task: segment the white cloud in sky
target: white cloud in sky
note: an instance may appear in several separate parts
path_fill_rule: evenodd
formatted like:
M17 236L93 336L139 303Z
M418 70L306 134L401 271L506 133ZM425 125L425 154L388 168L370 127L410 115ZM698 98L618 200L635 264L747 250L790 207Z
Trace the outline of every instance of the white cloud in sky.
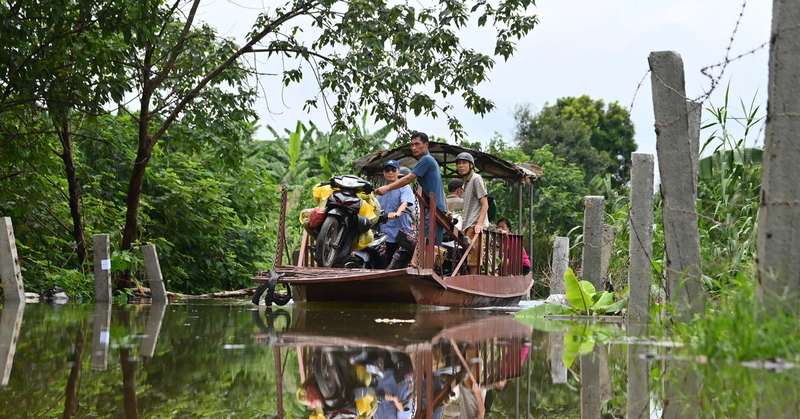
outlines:
M463 124L471 141L487 141L497 132L509 141L513 138L514 121L511 114L516 104L529 102L537 109L561 97L586 95L609 102L618 101L625 107L630 107L638 83L648 70L647 57L651 51L677 50L684 58L687 97L701 96L710 86L709 80L699 72L702 68L722 61L743 3L733 0L540 0L529 11L539 16L540 24L521 41L515 54L507 63L499 59L487 82L478 89L496 103L496 111L481 119L455 102L456 114ZM323 129L330 126L323 109L307 114L302 110L303 102L318 91L310 73L306 74L303 83L283 88L279 76L263 79L262 84L272 115L267 110L267 102L259 100L258 107L262 125L293 129L298 119L313 122ZM756 102L766 109L768 47L730 64L717 91L711 97L711 103L722 104L725 86L731 80L731 98L736 105L740 97L749 103L757 93ZM270 5L269 1L257 2L215 0L201 5L199 18L218 28L221 34L234 37L241 43L254 22L257 13ZM749 0L731 51L731 58L758 46L769 40L771 20L771 0ZM650 85L648 76L637 93L632 111L639 151L656 153ZM491 32L484 30L462 31L462 42L469 47L491 53L494 45ZM446 121L411 117L409 124L411 129L422 130L438 137L449 137ZM268 63L259 63L259 70L278 73L282 67L275 57ZM262 129L258 136L269 140L270 134Z

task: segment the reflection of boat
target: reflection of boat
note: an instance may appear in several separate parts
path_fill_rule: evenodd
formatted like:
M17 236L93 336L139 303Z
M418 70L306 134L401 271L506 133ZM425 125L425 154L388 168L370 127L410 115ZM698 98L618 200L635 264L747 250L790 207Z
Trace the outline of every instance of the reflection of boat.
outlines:
M409 418L430 418L442 413L445 401L450 399L451 391L468 391L473 383L484 391L474 393L481 397L488 390L505 388L509 381L521 377L522 365L530 349L531 328L515 321L508 316L480 312L436 311L390 314L391 319L384 319L385 314L330 311L310 311L294 308L289 321L288 312L281 310L273 312L268 308L265 313L254 311L254 320L262 331L252 335L256 340L270 344L275 355L276 383L291 382L286 379L286 357L295 353L299 368L297 399L313 411L310 418L382 417L381 410L402 406ZM284 390L282 383L279 387L279 418L283 417ZM274 329L275 316L282 316L286 329L281 331Z
M316 267L310 249L314 244L312 238L304 231L296 266L287 266L282 263L285 239L286 194L283 195L277 255L274 271L279 275L278 283L294 287L294 301L307 302L338 301L363 302L410 303L456 307L515 306L530 289L533 282L531 274L522 275L523 237L517 234L504 235L496 231L487 231L479 237L483 244L483 260L480 274L458 274L464 266L470 246L463 235L436 206L433 194L426 196L418 192L420 220L428 219L430 227L426 233L424 223L419 223L419 236L429 239L419 241L412 268L389 270L372 270ZM430 143L430 152L445 169L445 177L455 177L447 163L453 164L456 155L464 150L474 155L478 167L486 178L496 178L521 185L531 185L539 176L534 167L524 167L488 154L447 144ZM396 159L411 167L415 165L409 146L372 153L356 161L356 166L363 175L372 176L380 172L383 160ZM435 226L442 226L449 236L455 238L454 247L448 251L451 256L449 267L443 265L441 256L445 250L434 245ZM269 272L261 272L254 278L254 282L267 283L270 277ZM520 218L522 211L520 194Z

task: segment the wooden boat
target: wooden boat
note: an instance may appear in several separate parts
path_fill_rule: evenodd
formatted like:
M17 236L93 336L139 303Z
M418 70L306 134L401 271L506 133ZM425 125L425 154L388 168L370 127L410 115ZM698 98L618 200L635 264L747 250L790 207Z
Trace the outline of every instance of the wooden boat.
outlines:
M496 229L478 235L484 250L480 274L459 274L474 243L470 243L463 235L436 206L434 194L425 197L418 188L417 193L420 220L428 219L431 227L426 233L424 222L419 223L419 237L428 239L420 241L410 268L396 270L372 270L317 267L310 251L314 239L304 231L296 265L283 265L281 256L277 257L273 270L279 275L278 283L292 286L294 302L357 302L402 303L468 308L517 305L523 296L527 295L533 283L532 274L522 275L523 236L518 234L505 234ZM510 182L529 183L538 178L538 174L515 164L480 152L447 144L441 153L446 164L448 155L468 151L473 154L478 162L490 162L477 165L490 175ZM461 256L451 275L442 275L441 265L436 256L442 251L434 246L434 234L439 224L458 244ZM284 191L282 202L277 255L283 254L286 206L286 195ZM355 163L365 175L375 174L373 166L380 165L380 160L363 158ZM393 159L393 151L402 161L405 151L401 148L380 155L383 160ZM259 273L252 281L259 283L268 282L270 275L269 271ZM454 163L454 157L448 161Z

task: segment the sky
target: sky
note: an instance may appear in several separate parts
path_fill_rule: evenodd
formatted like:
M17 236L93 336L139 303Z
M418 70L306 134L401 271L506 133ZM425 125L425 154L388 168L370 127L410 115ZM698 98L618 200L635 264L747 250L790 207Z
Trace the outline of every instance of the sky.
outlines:
M687 97L699 97L711 88L710 80L700 72L704 67L724 61L729 44L731 58L761 46L769 40L772 9L770 0L747 0L732 45L731 39L745 0L536 0L536 6L529 9L529 13L538 15L540 24L518 43L516 53L506 62L499 58L488 79L478 90L494 102L497 109L482 118L465 109L457 101L455 115L461 120L470 141L488 142L497 133L511 144L514 131L513 111L517 104L529 103L536 111L562 97L586 95L609 102L617 101L631 111L639 151L656 154L652 98L647 57L651 51L673 50L680 53L684 62ZM261 97L257 105L262 126L269 125L281 131L285 128L294 129L298 120L313 121L322 131L330 127L330 120L323 110L306 113L302 104L318 90L315 83L309 76L300 84L283 88L278 76L264 77L261 82ZM721 85L712 92L708 101L717 106L723 103L726 85L730 83L731 114L740 114L739 99L748 104L752 101L765 113L768 76L768 44L755 53L729 63L721 79ZM216 27L221 34L243 43L259 11L277 2L273 0L253 1L206 0L198 11L199 18ZM460 33L462 45L489 53L493 50L493 38L479 29L468 29ZM445 121L410 116L409 128L440 137L450 137ZM278 73L282 64L262 58L258 64L260 70ZM748 144L763 144L764 131L757 131L749 137ZM260 139L273 139L269 132L262 128L257 134ZM701 132L701 144L710 134L710 129ZM711 117L704 109L703 120L708 121ZM714 76L720 72L717 67L711 71Z

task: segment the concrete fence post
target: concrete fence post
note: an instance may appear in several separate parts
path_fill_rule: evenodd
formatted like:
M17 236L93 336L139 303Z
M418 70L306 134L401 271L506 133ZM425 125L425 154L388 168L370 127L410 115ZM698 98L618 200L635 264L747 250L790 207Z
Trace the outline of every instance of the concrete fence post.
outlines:
M776 312L782 309L793 312L800 301L800 185L798 181L800 177L800 153L798 133L800 133L800 58L800 33L796 26L800 19L800 3L793 0L774 0L769 63L768 110L762 168L761 198L757 236L757 263L759 278L757 290L765 305Z
M601 400L600 365L601 361L600 350L601 345L595 344L591 352L580 355L580 381L581 419L601 419Z
M690 146L691 165L692 169L693 189L696 195L697 191L700 145L700 133L702 125L701 121L702 117L702 103L691 100L686 101L688 116L688 126Z
M704 311L704 290L701 281L701 261L696 206L696 195L692 164L697 161L693 156L688 120L688 114L685 93L683 62L679 54L672 51L651 52L649 58L657 140L657 150L660 170L665 246L665 258L663 269L667 274L666 297L673 304L679 321L686 321L694 315Z
M565 349L565 339L568 333L564 331L551 331L549 334L549 345L550 371L553 384L567 383L568 373L567 375L568 370L566 366L563 362L563 358Z
M613 249L617 234L617 228L607 224L603 224L603 244L601 250L601 282L608 280L607 276L611 258L613 254Z
M6 302L2 311L2 317L0 317L0 385L4 386L8 385L13 363L16 347L19 337L22 320L25 307L25 300L18 302Z
M167 305L163 303L152 304L148 315L144 333L144 337L140 349L140 355L147 357L153 357L165 314Z
M167 304L168 300L158 257L155 245L153 244L141 246L147 278L149 282L149 286L151 291L151 296L154 303L160 303Z
M12 222L10 217L3 217L0 221L0 279L3 285L4 299L7 302L25 302L25 294L13 228Z
M110 239L108 234L95 234L93 238L94 283L95 289L95 300L99 303L108 303L112 301L111 267L110 260Z
M603 290L603 282L601 264L604 231L604 197L600 196L587 196L584 200L583 250L582 255L581 279L589 282L598 290Z
M96 302L95 305L93 319L93 331L91 359L91 366L92 370L107 370L110 336L111 312L111 302Z
M629 239L630 264L628 273L629 295L627 321L629 329L633 324L650 324L650 293L652 274L653 248L654 188L654 158L653 154L633 152L632 157L631 184L630 194Z
M556 237L554 241L552 260L552 276L550 280L550 294L566 294L564 276L569 264L569 237Z
M651 418L650 409L650 361L643 356L650 353L649 345L637 343L628 343L627 350L627 419L647 419ZM627 328L629 337L639 338L644 336L645 340L649 334L649 325L633 324Z

